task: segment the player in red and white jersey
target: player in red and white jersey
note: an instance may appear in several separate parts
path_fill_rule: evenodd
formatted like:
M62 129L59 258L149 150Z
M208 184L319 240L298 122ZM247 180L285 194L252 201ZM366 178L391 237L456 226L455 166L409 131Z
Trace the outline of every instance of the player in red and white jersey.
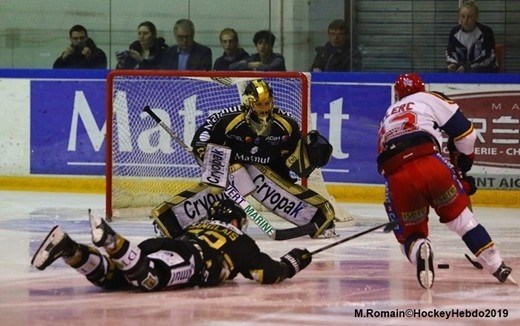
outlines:
M398 75L394 85L396 102L389 107L380 125L378 140L378 170L385 178L386 193L385 207L390 220L398 220L399 224L394 233L404 253L412 264L416 264L418 281L422 287L429 288L433 285L434 277L432 245L428 239L428 215L431 206L440 218L440 222L459 235L486 271L492 274L501 282L505 282L510 276L512 269L505 265L488 232L475 218L470 208L469 196L476 192L475 179L466 175L473 163L476 134L470 121L464 116L456 102L439 92L426 92L424 84L420 76L413 73ZM450 154L450 161L441 156L442 132L449 136L448 147Z

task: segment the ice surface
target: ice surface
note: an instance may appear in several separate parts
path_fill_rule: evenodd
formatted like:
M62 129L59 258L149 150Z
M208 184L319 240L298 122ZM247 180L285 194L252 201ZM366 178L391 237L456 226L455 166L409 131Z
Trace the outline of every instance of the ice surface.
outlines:
M241 277L215 288L164 291L156 293L126 292L107 292L93 286L82 276L59 260L44 271L39 271L30 266L30 259L47 233L57 223L77 241L90 243L87 211L89 207L100 216L104 211L104 197L100 195L0 191L0 325L220 325L224 326L243 325L437 325L443 323L453 325L520 325L520 292L518 286L498 283L494 277L473 267L463 256L469 252L460 238L439 223L436 216L431 216L430 225L436 264L450 263L450 269L437 269L433 289L428 291L421 288L416 280L415 269L403 256L392 234L386 234L379 230L316 254L311 265L291 279L276 285L261 285ZM347 209L356 217L354 221L337 225L338 238L313 240L307 237L284 241L272 241L250 222L248 233L255 238L262 249L273 257L279 257L294 247L307 247L310 251L387 221L382 205L358 204L346 204ZM508 265L513 266L513 276L520 280L520 209L475 207L476 217L488 230ZM133 241L140 241L154 235L150 219L113 220L112 225L115 230ZM394 318L392 314L404 314L409 309L420 316ZM285 222L273 219L274 226L282 228L291 226ZM441 313L459 313L459 317L441 317ZM358 317L355 312L372 313L372 317ZM460 317L461 313L471 314L467 317Z

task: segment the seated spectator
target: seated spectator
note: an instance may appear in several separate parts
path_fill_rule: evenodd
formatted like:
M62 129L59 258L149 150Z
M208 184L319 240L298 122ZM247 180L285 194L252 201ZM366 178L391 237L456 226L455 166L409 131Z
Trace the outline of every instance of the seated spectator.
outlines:
M238 35L234 29L230 28L226 28L221 31L219 38L220 43L224 51L223 55L215 60L213 67L213 70L228 70L230 64L247 58L250 55L242 48L239 45Z
M105 52L96 46L95 42L89 37L86 28L81 25L74 25L69 31L70 44L66 47L61 56L56 59L53 65L53 68L69 68L73 69L77 68L90 69L107 69L107 58Z
M193 22L188 19L180 19L175 23L173 31L177 44L168 48L163 55L161 66L161 69L178 70L211 70L212 62L212 52L210 48L194 41L195 28Z
M362 71L362 59L361 52L357 50L353 50L351 54L351 45L349 41L348 25L346 21L342 20L333 20L328 27L328 42L323 46L316 47L316 54L311 67L311 71L315 72L328 71Z
M165 39L161 37L157 37L157 30L155 25L151 21L146 21L139 24L137 31L138 39L129 45L129 50L116 52L117 64L116 69L159 69L161 64L163 53L168 47L165 42Z
M495 39L493 30L489 27L478 22L479 14L479 9L474 1L465 1L458 10L459 24L452 29L449 35L448 45L446 51L447 71L460 73L469 72L497 72L498 70L495 53Z
M254 34L253 40L257 53L251 55L247 58L234 63L229 66L229 70L247 70L270 71L286 71L285 62L284 58L281 54L272 52L276 38L273 33L267 30L261 30Z

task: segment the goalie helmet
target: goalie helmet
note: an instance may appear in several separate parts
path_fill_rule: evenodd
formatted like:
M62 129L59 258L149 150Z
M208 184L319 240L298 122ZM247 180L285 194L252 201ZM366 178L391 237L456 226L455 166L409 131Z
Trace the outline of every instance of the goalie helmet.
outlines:
M411 73L407 74L402 74L397 77L394 84L395 98L397 101L409 95L419 92L425 91L425 87L424 83L419 75L415 73Z
M247 216L244 210L236 203L232 200L227 198L222 200L217 201L211 206L208 218L211 220L216 220L223 221L230 224L233 220L237 220L237 227L244 231L247 227Z
M270 131L270 127L272 122L272 114L274 105L273 94L271 87L265 81L257 79L249 82L246 87L243 93L242 102L246 109L246 121L258 135L268 135Z

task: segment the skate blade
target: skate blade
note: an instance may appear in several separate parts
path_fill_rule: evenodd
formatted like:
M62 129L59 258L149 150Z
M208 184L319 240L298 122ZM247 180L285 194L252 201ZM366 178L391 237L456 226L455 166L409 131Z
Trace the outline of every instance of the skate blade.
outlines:
M41 244L31 260L31 264L35 267L40 270L44 270L47 266L45 264L50 257L50 252L53 248L55 246L60 242L61 242L65 235L63 231L56 224Z
M506 280L515 285L518 285L517 281L510 275L509 275Z
M423 244L420 248L420 256L424 261L424 270L420 272L421 286L426 289L430 289L433 285L434 275L431 269L430 263L429 259L432 253L431 252L431 248L428 244Z
M34 257L32 262L32 265L38 269L42 270L42 265L43 267L44 262L48 260L49 256L48 252L44 252L37 257Z
M92 213L90 209L89 208L88 212L91 230L92 241L95 243L99 242L102 238L104 233L102 229L98 228L102 223L100 218L95 217Z

